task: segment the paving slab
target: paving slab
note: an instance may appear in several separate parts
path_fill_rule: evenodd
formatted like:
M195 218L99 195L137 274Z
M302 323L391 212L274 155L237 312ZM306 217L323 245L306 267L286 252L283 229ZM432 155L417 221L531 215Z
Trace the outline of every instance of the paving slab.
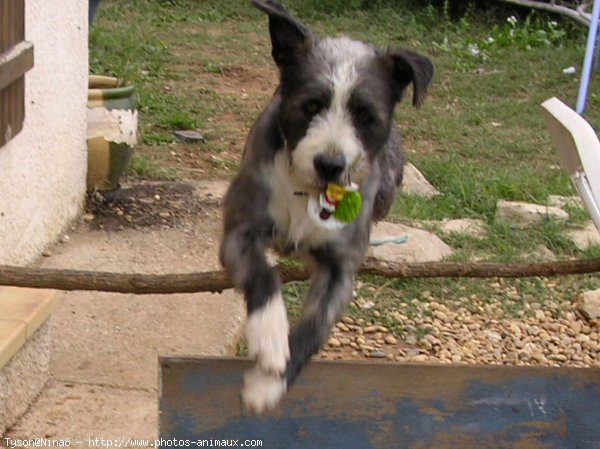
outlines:
M17 425L5 435L35 438L51 434L59 438L99 438L142 437L152 438L156 435L158 355L232 355L242 330L245 310L240 296L229 290L220 294L206 293L162 295L136 295L99 292L59 292L59 304L51 320L53 338L49 365L54 384L44 390L39 399ZM185 217L174 225L114 231L91 230L88 223L80 223L46 253L51 255L40 260L38 266L48 268L90 270L129 273L181 273L220 269L217 256L221 223L218 194L208 196L200 214Z
M118 447L121 441L136 440L136 447L151 447L157 437L158 419L156 392L142 390L115 388L108 386L89 385L52 381L46 388L33 409L7 434L0 444L10 447L6 438L10 438L15 443L19 440L29 440L35 438L46 439L46 444L40 447L50 447L57 442L69 439L70 447L78 448L97 447L108 447L106 441L112 441L112 447ZM19 447L32 447L22 443ZM100 444L104 438L105 446ZM131 441L128 447L134 447Z

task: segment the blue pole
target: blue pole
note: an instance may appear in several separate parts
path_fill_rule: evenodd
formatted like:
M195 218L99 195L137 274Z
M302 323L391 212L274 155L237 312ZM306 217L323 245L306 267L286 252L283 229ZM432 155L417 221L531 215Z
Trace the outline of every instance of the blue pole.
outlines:
M598 29L598 25L600 14L600 0L595 0L592 13L591 24L590 22L588 37L585 56L583 66L579 91L576 110L577 113L582 114L585 109L590 79L596 40Z

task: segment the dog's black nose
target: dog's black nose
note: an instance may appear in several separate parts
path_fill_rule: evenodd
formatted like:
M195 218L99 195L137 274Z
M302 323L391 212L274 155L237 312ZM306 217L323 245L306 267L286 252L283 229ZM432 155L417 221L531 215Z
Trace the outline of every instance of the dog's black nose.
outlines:
M314 157L314 166L317 173L321 179L328 182L337 181L340 176L343 172L346 164L344 156L339 154L320 154Z

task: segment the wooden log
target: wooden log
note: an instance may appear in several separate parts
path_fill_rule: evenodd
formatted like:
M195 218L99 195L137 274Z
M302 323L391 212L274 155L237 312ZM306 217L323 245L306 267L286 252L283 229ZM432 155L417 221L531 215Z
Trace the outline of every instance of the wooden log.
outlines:
M0 285L63 290L88 290L140 294L161 294L207 292L219 292L233 287L231 281L224 271L214 271L178 274L136 274L22 267L0 266ZM516 277L542 277L600 272L600 259L551 262L529 264L515 263L508 264L496 263L462 263L454 262L410 263L384 262L368 257L358 273L395 278L468 277L474 278ZM278 266L283 283L308 279L309 272L305 267Z

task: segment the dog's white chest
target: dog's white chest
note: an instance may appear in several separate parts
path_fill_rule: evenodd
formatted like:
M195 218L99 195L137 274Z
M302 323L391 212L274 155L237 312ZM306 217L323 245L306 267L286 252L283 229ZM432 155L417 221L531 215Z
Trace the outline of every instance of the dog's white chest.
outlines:
M271 188L271 196L269 204L269 212L275 223L277 244L283 249L291 246L297 249L319 246L336 236L336 231L323 228L315 223L308 213L308 195L303 192L303 187L290 176L286 156L282 152L276 156L270 180Z

